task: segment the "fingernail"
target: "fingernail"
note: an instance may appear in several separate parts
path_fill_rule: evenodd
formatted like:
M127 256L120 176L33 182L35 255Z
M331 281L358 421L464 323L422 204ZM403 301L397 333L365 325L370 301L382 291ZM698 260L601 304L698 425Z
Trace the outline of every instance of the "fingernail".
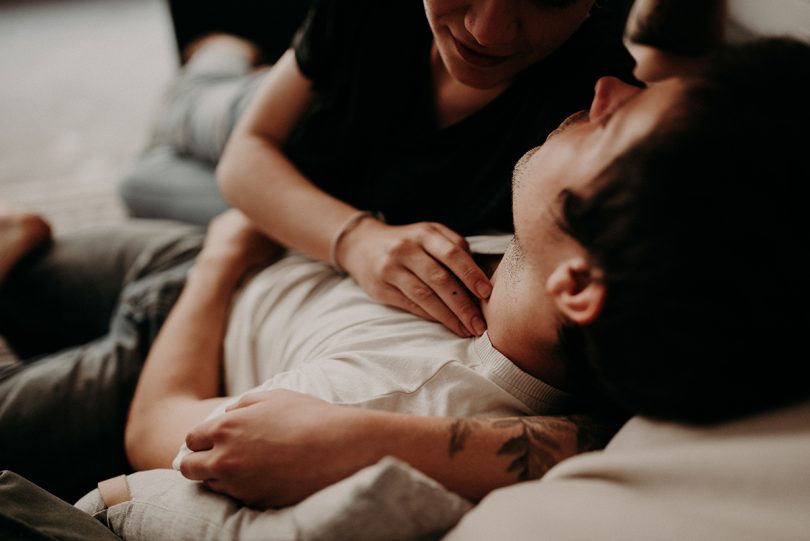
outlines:
M475 286L477 293L480 298L488 298L492 291L492 286L484 281L478 281Z
M471 324L477 336L481 336L485 332L486 328L485 324L481 318L476 316L471 320Z

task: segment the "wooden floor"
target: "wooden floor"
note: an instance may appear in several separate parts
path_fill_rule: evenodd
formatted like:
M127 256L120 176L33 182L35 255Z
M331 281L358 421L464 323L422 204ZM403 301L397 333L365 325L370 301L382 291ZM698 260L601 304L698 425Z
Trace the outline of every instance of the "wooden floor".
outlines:
M0 0L0 137L0 202L6 205L35 210L49 219L57 236L86 226L123 220L127 217L116 193L118 179L146 140L151 116L177 63L168 8L161 0ZM9 360L0 342L0 360Z

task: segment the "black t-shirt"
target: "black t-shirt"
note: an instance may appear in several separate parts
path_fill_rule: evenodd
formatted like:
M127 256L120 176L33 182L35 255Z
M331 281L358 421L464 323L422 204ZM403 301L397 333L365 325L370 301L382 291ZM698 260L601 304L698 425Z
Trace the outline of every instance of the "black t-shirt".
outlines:
M524 152L542 143L568 114L589 107L595 82L602 75L614 75L631 81L632 60L621 43L623 19L602 4L564 46L525 72L500 96L476 113L447 128L438 129L431 81L430 52L432 37L422 3L416 0L320 0L314 5L293 43L300 70L311 80L316 94L314 103L287 143L286 151L291 160L323 190L361 209L383 212L388 224L403 224L421 221L440 221L463 235L490 229L511 230L511 171Z

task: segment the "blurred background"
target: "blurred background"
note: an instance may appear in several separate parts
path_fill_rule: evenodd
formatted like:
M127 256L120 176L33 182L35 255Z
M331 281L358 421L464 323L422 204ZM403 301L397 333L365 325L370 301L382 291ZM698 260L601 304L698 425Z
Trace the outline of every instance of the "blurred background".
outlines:
M0 204L31 209L45 214L58 234L86 225L124 219L125 213L116 196L117 182L132 159L144 147L156 105L178 63L178 50L196 36L214 29L235 32L260 42L269 62L283 50L311 0L238 0L224 1L162 0L0 0ZM810 0L729 0L734 30L762 34L787 32L810 40Z
M179 64L177 52L191 40L213 30L238 33L260 43L268 62L285 50L293 32L305 14L311 0L233 0L229 1L159 0L0 0L0 204L39 211L49 219L57 234L92 224L121 220L126 216L115 192L123 171L146 143L152 119L163 91Z
M281 54L312 0L57 0L0 0L0 200L0 204L40 212L51 222L57 235L85 226L123 220L127 217L116 193L123 172L147 143L149 127L162 93L179 64L178 50L197 36L215 30L234 32L260 43L267 62ZM810 41L810 0L729 0L731 19L729 34L734 40L757 34L790 34ZM0 338L0 363L8 357Z
M87 226L122 221L127 216L117 194L119 180L146 143L159 100L179 65L179 51L194 38L212 31L235 32L259 43L268 62L282 53L312 0L32 0L0 0L0 193L0 205L37 211L48 219L57 235ZM0 363L13 359L0 337Z
M116 184L124 167L145 143L150 119L160 95L176 67L177 57L169 9L162 0L1 0L0 5L0 123L0 204L37 210L49 217L57 233L94 223L123 219L124 212L116 197Z

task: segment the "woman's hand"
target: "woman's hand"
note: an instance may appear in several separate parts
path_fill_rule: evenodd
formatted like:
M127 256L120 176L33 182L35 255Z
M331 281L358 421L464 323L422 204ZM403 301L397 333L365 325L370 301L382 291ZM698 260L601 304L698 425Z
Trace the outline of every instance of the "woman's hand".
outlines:
M466 239L440 223L425 222L402 226L389 226L367 216L340 238L335 254L337 262L355 279L365 292L382 303L400 308L427 319L438 321L461 337L480 336L486 328L478 300L488 298L492 290L491 282L471 257Z

